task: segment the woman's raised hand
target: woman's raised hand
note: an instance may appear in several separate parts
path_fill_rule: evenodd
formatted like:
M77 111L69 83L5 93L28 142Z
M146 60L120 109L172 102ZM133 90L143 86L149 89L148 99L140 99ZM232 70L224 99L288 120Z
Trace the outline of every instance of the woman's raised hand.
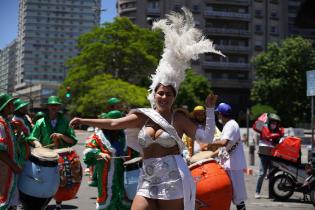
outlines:
M214 108L216 103L217 99L218 96L213 94L212 92L207 96L206 101L206 107L210 108Z
M76 117L74 118L70 121L69 126L73 128L79 126L81 123L81 118L78 118Z

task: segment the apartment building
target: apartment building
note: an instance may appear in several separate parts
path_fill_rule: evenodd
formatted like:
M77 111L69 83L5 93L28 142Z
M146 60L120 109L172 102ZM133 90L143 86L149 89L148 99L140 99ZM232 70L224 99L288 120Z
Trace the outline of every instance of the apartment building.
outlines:
M226 56L226 58L210 54L204 55L198 62L194 62L192 66L194 70L208 78L215 92L220 95L219 100L231 103L236 111L245 110L250 106L249 101L250 89L255 78L255 72L251 62L253 57L265 50L269 42L277 42L288 36L293 35L294 17L296 16L301 0L117 0L117 10L119 15L129 17L134 23L144 27L150 27L152 20L162 18L171 11L179 11L182 6L189 8L194 15L195 21L195 25L201 29L208 37L214 41L216 48L221 50ZM298 8L293 9L291 5L295 5Z
M16 68L16 62L17 44L16 39L9 44L9 45L4 48L0 50L0 92L12 93L14 90L14 79Z
M20 0L19 7L18 40L17 65L14 88L17 94L21 94L26 91L22 89L28 88L30 90L29 86L43 87L41 84L48 87L56 87L53 92L49 91L49 94L55 94L58 86L64 79L67 74L65 63L68 59L78 54L76 47L76 38L80 35L89 31L95 26L98 26L100 22L100 16L101 0ZM43 89L41 95L48 97L46 91Z

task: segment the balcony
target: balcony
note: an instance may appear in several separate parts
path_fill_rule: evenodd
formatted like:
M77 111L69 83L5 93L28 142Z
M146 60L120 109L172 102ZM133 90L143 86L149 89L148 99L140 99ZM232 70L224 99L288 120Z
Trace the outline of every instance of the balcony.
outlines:
M211 78L210 80L212 87L217 88L251 88L251 86L252 82L248 80L238 79L229 79L223 78L219 79L215 78Z
M235 5L248 5L250 4L250 0L211 0L213 1L209 1L209 3L213 3L211 2L224 4Z
M250 48L247 46L243 46L227 45L216 45L216 48L222 51L222 52L226 51L241 52L248 52Z
M218 18L216 17L228 18L235 19L236 18L244 20L249 20L250 18L250 14L245 13L229 12L215 11L207 10L203 12L206 17L213 17Z
M203 60L203 66L207 68L223 69L228 70L249 70L250 66L250 64L246 63L227 62L210 61L205 60L204 62Z
M129 3L136 3L136 0L120 0L120 4Z
M121 8L120 10L120 14L129 13L127 12L132 12L136 11L136 7L128 7L126 8Z
M158 8L147 8L147 14L152 15L160 15L160 9Z
M247 36L251 35L249 30L240 29L226 28L214 28L206 27L205 31L208 33L212 34L216 34L223 35L221 34L230 35Z

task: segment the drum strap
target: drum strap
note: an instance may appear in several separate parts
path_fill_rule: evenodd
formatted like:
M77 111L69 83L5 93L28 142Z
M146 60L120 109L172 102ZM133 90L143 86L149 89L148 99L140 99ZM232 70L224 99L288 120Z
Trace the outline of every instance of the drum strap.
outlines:
M239 144L240 141L237 141L227 152L230 154L234 151Z
M240 140L239 140L233 144L231 148L227 150L226 147L222 147L220 148L219 157L221 158L221 162L223 165L222 161L224 162L228 160L229 158L230 160L230 156L235 149L236 149L240 142Z

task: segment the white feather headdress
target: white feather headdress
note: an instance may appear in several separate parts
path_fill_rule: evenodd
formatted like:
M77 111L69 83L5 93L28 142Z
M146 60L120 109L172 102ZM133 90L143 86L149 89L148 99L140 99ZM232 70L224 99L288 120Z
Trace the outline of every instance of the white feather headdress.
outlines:
M152 84L150 86L148 98L153 108L154 104L154 89L160 84L173 86L177 93L181 83L185 78L185 70L190 67L190 60L197 60L199 54L209 52L224 55L219 51L215 50L212 41L206 39L198 29L194 28L194 23L192 14L187 8L182 8L184 15L174 12L167 16L166 18L153 23L153 29L161 29L165 35L164 47L163 54L155 73L151 75Z

